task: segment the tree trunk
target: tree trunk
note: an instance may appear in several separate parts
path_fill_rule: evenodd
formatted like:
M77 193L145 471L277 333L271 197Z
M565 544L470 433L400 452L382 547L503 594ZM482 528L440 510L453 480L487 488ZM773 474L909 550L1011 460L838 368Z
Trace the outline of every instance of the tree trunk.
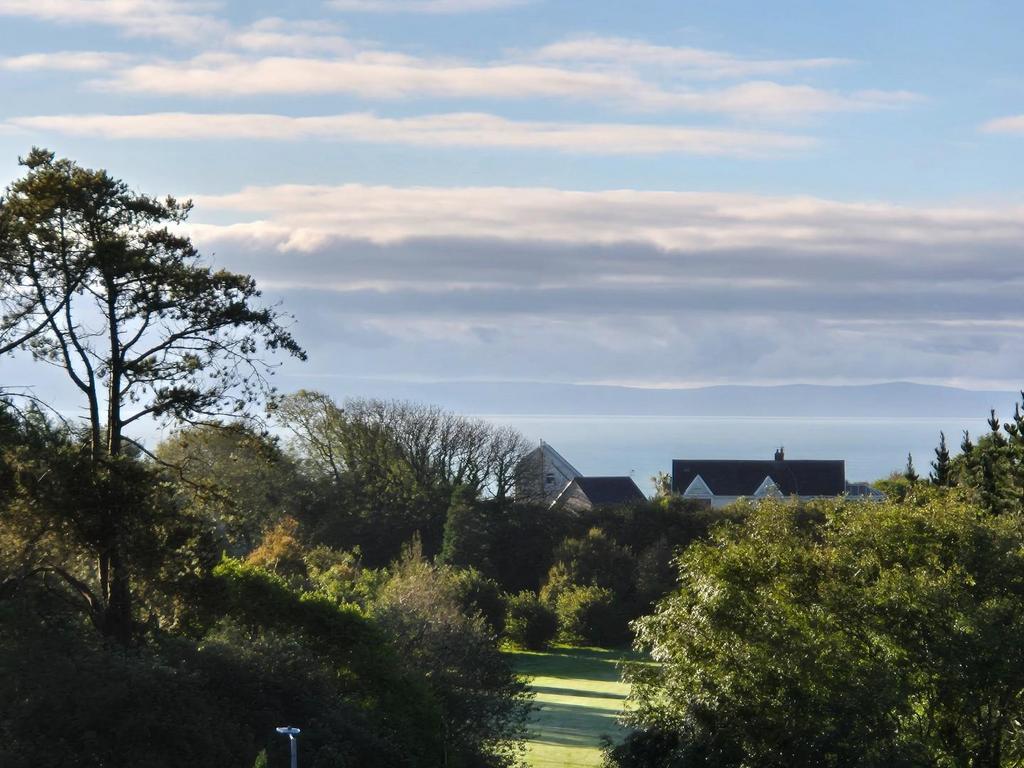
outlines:
M126 646L131 642L133 633L132 620L132 603L128 568L126 566L118 545L110 557L110 584L109 595L105 607L103 629L104 635Z

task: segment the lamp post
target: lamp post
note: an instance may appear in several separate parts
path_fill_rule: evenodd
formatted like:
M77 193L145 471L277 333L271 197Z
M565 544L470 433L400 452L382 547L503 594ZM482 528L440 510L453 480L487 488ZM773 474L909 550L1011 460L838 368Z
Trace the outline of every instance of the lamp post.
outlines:
M297 768L297 741L296 736L301 733L300 729L295 727L277 727L276 730L280 734L289 736L291 761L291 768Z

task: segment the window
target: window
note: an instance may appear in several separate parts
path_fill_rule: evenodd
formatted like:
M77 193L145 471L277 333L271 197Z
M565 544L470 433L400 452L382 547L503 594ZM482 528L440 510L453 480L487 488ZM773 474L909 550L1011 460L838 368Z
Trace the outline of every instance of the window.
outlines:
M555 474L550 472L545 474L545 485L548 486L555 484Z

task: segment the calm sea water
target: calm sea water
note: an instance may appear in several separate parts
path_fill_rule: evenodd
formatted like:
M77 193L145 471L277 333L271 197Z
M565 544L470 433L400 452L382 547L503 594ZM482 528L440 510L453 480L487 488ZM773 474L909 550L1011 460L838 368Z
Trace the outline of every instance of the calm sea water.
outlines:
M787 459L845 459L848 481L872 481L904 468L908 452L912 454L919 474L926 477L940 430L944 430L952 453L958 451L963 429L968 429L974 437L988 430L984 419L928 418L836 418L744 417L729 418L514 415L488 414L482 417L497 424L511 425L533 440L543 440L553 446L584 475L631 475L645 493L654 491L649 479L658 471L671 472L671 461L676 458L705 459L771 459L776 448L784 445Z

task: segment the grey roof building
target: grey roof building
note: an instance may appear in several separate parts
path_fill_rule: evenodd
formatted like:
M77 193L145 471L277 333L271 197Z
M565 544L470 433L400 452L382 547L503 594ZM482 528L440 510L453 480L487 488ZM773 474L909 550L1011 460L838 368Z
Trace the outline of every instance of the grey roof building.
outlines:
M627 476L607 476L603 477L576 477L567 484L552 503L552 507L560 507L580 511L605 506L620 506L639 503L646 501L646 497L632 479Z
M845 462L841 460L786 460L781 448L772 460L674 460L672 466L672 490L686 498L705 500L714 508L724 506L742 497L760 498L771 497L797 497L803 499L839 496L846 494Z
M582 474L549 444L541 441L538 447L525 455L517 466L515 480L515 495L517 499L548 503L555 499L568 483Z

